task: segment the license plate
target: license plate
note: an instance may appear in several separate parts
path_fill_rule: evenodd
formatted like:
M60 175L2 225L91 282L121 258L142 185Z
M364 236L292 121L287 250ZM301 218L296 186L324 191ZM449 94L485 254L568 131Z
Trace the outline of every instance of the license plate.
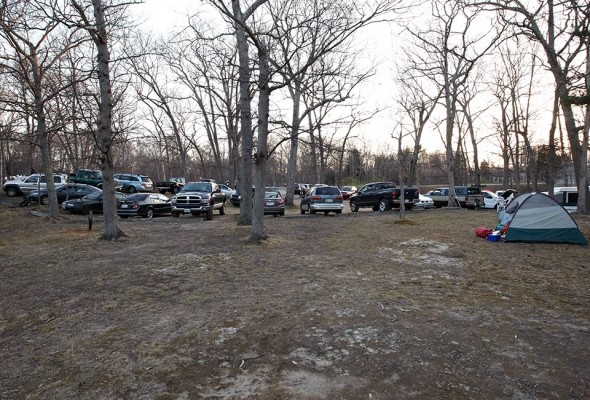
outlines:
M266 205L269 206L273 206L273 202L266 202Z
M121 208L128 208L128 205L126 204L122 204Z
M189 212L190 214L190 209L184 209L184 211L183 212L188 214Z
M325 202L330 203L334 202L333 201L333 199L326 199Z

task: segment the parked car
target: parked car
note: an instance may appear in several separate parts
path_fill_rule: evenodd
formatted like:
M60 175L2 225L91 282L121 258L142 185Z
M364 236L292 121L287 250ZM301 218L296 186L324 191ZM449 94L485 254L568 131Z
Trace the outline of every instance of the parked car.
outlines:
M455 186L455 197L458 203L457 205L464 208L469 208L473 209L483 204L483 196L479 187L469 186ZM449 198L449 187L444 188L438 188L427 193L426 196L430 197L434 201L435 207L439 208L448 206Z
M166 192L170 192L175 194L179 192L186 183L185 178L181 177L173 177L165 181L160 181L155 184L155 188L162 194L165 194Z
M226 210L225 206L226 198L216 183L209 180L205 181L191 182L185 185L180 192L175 195L171 200L172 208L172 215L178 218L181 214L190 215L203 215L206 220L213 220L213 211L218 210L220 215L224 215Z
M141 216L147 218L153 218L153 216L171 214L172 209L171 200L165 195L158 193L137 193L129 195L125 200L117 203L117 213L121 218L125 218L135 216Z
M60 204L67 200L75 199L83 197L91 193L102 191L94 186L83 184L69 183L58 187L57 186L56 191L58 204ZM24 203L28 205L34 203L40 203L45 205L49 204L48 189L42 189L40 190L35 190L26 195L25 198Z
M482 190L483 200L483 206L481 207L488 209L495 209L499 206L497 205L504 200L495 193L488 190Z
M24 179L15 179L4 181L2 188L8 197L13 197L21 195L25 195L35 190L42 189L46 189L47 185L46 178L44 174L35 173ZM57 186L65 184L68 178L67 175L61 174L53 174L53 180L55 185Z
M89 194L81 198L70 200L64 201L62 204L62 209L69 212L74 213L89 214L91 210L94 213L102 213L103 209L103 191L98 191ZM120 192L115 192L117 202L121 202L125 200L126 195Z
M394 208L401 208L402 189L392 182L373 182L364 185L363 187L350 197L350 208L352 212L358 212L360 208L370 207L375 211L388 211ZM403 192L405 209L409 210L413 208L415 202L419 201L419 190L414 187L405 187Z
M264 200L264 215L272 215L275 217L279 215L284 217L285 211L285 205L284 200L280 192L275 190L270 191L266 189Z
M303 184L297 183L295 183L294 186L294 195L296 195L303 196L305 192L305 188Z
M419 198L418 202L414 203L414 208L430 209L434 208L434 202L431 198L421 194L419 194Z
M355 192L356 194L357 188L354 186L343 186L339 188L341 192L344 200L346 200L350 198Z
M236 191L230 187L224 184L220 184L218 185L221 191L226 197L226 199L230 199L232 195L232 194L236 193Z
M343 197L338 187L332 186L315 186L310 189L300 203L300 213L304 214L308 212L313 215L317 212L323 212L327 215L330 211L341 215L343 207Z
M68 178L68 182L73 183L78 183L91 185L96 187L102 189L102 170L80 169L75 172L76 173L71 173ZM118 179L114 178L115 190L120 191L122 190L122 183Z
M132 194L132 193L143 192L152 192L154 187L152 180L149 176L132 174L115 174L114 178L121 182L122 186L122 191Z

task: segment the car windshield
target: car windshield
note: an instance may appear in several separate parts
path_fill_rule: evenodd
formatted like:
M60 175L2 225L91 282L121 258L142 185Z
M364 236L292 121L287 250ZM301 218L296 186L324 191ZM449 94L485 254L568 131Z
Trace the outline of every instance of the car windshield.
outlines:
M184 186L182 190L180 191L185 192L211 192L212 188L211 183L205 182L197 182L193 183L190 183Z
M352 189L352 187L350 186L343 186L341 189L341 191L351 191Z

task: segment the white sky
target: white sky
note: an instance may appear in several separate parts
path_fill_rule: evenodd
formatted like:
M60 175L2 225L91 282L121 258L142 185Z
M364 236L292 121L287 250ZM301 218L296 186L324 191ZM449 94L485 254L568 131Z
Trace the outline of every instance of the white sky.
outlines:
M395 70L394 59L400 56L397 45L402 39L395 34L393 27L383 24L378 27L371 27L363 36L370 58L377 57L378 63L378 68L374 77L364 85L360 94L364 98L367 109L372 110L379 106L389 108L370 123L363 125L360 134L369 147L374 149L394 151L397 147L397 142L391 138L393 127L397 121L394 113L395 107ZM169 32L186 25L187 16L197 11L204 13L215 13L206 2L198 0L144 0L143 4L133 6L133 11L140 21L145 20L144 29L150 30L155 34L165 35ZM422 146L427 152L444 151L444 147L438 131L430 131L423 137ZM480 155L480 161L487 160L494 161L497 165L500 161L493 154L499 152L495 141L488 140L479 145ZM491 121L481 121L479 133L483 136L493 133L493 127ZM546 122L538 126L542 133L541 137L546 137L548 126ZM544 103L545 108L552 106L550 99Z

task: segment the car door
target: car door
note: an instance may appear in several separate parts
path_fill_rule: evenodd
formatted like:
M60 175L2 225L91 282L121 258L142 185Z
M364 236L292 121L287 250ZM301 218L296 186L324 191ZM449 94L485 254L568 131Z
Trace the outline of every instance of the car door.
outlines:
M368 184L364 186L357 192L356 200L358 205L362 207L366 205L371 204L371 193L372 195L374 185L372 184Z
M154 194L157 196L157 200L156 204L158 204L158 209L160 214L166 214L171 212L171 201L167 196L157 193L159 194Z

